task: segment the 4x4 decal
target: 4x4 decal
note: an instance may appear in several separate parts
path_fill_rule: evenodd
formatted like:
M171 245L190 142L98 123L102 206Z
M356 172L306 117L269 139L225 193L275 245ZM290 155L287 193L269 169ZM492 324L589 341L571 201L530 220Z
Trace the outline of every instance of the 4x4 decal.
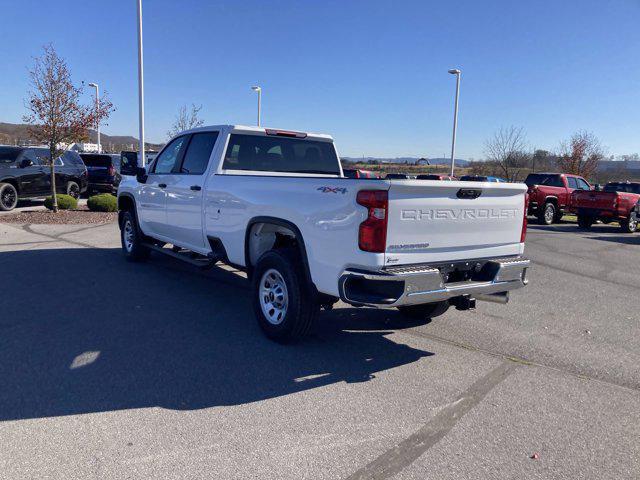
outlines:
M322 192L323 193L340 193L345 194L347 193L347 189L343 187L336 187L322 186L317 188L317 190Z

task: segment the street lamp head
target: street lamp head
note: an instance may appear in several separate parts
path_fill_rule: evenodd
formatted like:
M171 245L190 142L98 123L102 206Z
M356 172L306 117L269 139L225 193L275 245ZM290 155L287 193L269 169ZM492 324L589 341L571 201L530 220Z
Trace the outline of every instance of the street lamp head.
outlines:
M458 75L462 72L458 69L451 69L447 71L449 72L447 73Z
M89 83L88 85L91 87L97 88L98 86L98 84L94 83Z
M261 91L261 87L259 86L252 86L251 89L256 92L260 92Z

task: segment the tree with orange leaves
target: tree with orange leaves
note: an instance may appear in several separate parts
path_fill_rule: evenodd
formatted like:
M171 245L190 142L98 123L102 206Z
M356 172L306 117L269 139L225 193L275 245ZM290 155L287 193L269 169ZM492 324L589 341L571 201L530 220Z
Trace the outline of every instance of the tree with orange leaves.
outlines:
M28 93L26 104L29 113L22 118L32 126L30 132L34 139L47 145L50 153L50 168L53 203L53 211L58 212L55 178L55 161L63 152L63 145L88 140L90 128L105 120L114 109L107 96L103 95L99 105L82 105L79 100L83 92L82 87L76 87L72 82L70 72L65 61L58 56L52 45L46 45L42 56L35 59L34 68L30 71L31 89Z

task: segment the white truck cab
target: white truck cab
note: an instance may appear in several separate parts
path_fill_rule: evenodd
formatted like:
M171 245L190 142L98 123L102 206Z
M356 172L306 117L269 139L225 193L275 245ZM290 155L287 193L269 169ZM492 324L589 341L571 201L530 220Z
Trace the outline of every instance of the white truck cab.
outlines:
M332 137L326 135L238 125L219 125L186 131L173 138L146 169L122 180L118 192L123 251L131 260L145 260L153 249L206 267L222 261L246 270L251 281L254 308L260 325L268 336L281 342L296 339L307 333L321 306L329 307L339 299L356 306L398 307L404 314L426 318L443 313L451 304L462 310L473 307L476 299L506 302L508 291L524 286L529 260L522 258L526 228L525 184L413 180L345 179Z

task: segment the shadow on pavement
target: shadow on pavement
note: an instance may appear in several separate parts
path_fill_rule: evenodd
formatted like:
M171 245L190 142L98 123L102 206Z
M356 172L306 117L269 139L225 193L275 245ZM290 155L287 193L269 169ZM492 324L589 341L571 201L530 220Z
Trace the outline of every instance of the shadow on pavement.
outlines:
M558 232L581 233L587 233L591 232L598 233L621 233L621 230L618 223L612 223L607 225L603 224L595 224L588 230L580 229L577 224L556 224L548 226L544 225L529 224L527 229L538 231L551 231Z
M373 379L375 373L417 361L433 354L388 340L384 322L400 318L397 313L350 309L321 313L318 331L310 339L295 346L281 346L262 336L252 313L246 281L237 275L219 268L205 273L156 255L146 264L126 263L118 249L77 249L26 250L0 253L0 279L3 286L0 319L0 420L13 420L156 406L172 409L193 409L253 402L339 382L359 382Z
M640 236L637 234L621 234L623 235L612 237L613 236L604 237L600 237L596 236L588 237L590 239L610 242L615 243L631 245L640 245Z

